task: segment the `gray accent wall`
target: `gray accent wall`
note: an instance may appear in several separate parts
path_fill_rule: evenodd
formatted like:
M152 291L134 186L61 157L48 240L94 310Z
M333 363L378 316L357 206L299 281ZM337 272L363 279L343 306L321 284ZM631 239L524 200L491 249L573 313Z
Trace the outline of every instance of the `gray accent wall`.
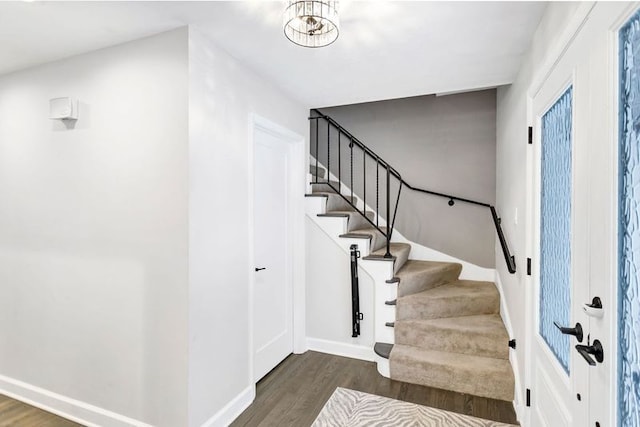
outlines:
M401 174L404 180L413 186L494 204L496 183L496 91L492 89L444 96L425 96L326 108L321 109L384 159ZM489 209L460 202L449 208L446 199L405 189L402 191L395 228L412 241L483 267L491 268L495 267L495 232ZM375 168L367 166L367 204L375 205ZM356 157L358 168L354 182L355 194L362 195L362 156ZM342 172L344 181L348 163L343 155ZM331 162L336 163L333 153ZM332 173L336 172L332 163Z

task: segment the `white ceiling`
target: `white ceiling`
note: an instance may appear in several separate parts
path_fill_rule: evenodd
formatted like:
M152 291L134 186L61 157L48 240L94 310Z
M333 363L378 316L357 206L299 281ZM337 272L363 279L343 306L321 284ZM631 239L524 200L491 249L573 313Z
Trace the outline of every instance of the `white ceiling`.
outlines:
M428 94L460 91L499 86L513 81L545 7L543 2L447 2L341 1L341 35L335 44L321 49L301 48L286 40L282 32L282 1L185 2L25 2L0 2L0 75L24 68L132 40L187 25L195 25L205 30L219 46L307 106L320 107Z

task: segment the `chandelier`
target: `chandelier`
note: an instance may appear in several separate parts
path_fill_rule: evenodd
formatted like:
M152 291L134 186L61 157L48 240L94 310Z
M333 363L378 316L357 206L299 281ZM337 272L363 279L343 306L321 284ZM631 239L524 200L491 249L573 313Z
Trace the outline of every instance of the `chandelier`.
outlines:
M338 1L315 0L305 1L288 0L284 15L284 32L286 37L292 42L301 46L314 48L327 46L332 43L338 38L339 32Z

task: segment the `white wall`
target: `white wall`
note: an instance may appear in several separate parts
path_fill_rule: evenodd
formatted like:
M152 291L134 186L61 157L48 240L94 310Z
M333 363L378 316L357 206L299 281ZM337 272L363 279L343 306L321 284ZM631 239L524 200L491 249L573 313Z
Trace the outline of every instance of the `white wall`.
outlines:
M370 354L375 343L374 324L374 280L359 267L360 309L364 316L361 326L361 337L352 338L351 333L352 318L350 257L315 223L306 217L306 267L306 332L311 348L340 354ZM348 348L351 346L357 346L362 349Z
M528 54L514 83L497 91L497 208L503 219L502 225L511 249L516 256L517 274L511 275L507 271L499 245L496 246L496 266L502 284L504 301L511 323L512 337L518 339L517 355L518 363L514 368L522 380L527 362L524 343L526 332L525 282L526 276L526 258L529 254L526 245L526 227L525 220L527 193L526 177L527 141L527 92L534 79L548 59L547 55L551 52L575 11L580 7L580 2L553 2L548 5L544 16L537 30ZM521 389L516 392L522 394L525 385L521 383ZM518 215L516 224L516 211Z
M249 289L254 267L251 263L249 226L251 202L249 127L250 114L255 113L305 137L308 132L307 115L308 107L291 101L272 85L242 65L208 39L205 29L190 27L189 34L189 130L190 134L189 159L190 198L189 205L189 426L221 425L251 400L253 385L250 369Z
M187 414L187 299L188 97L187 30L181 29L0 77L0 289L0 392L9 392L103 426L132 423L112 413L159 426L184 426ZM48 120L48 100L60 96L77 97L81 102L80 117L74 127Z

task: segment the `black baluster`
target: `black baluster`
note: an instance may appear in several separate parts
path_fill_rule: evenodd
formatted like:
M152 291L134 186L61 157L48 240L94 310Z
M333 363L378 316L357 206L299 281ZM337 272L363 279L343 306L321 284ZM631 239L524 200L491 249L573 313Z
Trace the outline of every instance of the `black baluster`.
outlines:
M380 159L376 158L376 206L375 210L376 218L376 226L379 227L379 160Z
M384 256L385 258L389 258L392 256L390 252L390 236L391 238L390 229L391 224L390 209L390 169L389 165L386 165L387 184L386 205L387 226L386 237L386 252Z
M350 201L353 205L353 140L354 139L350 138L350 179L351 199Z
M330 180L330 132L330 128L331 122L327 121L327 170L327 179L326 179L329 184L329 187L331 187Z
M316 134L315 137L316 147L315 158L316 156L315 163L315 168L316 166L315 173L315 182L318 183L318 167L319 147L319 133L318 128L319 130L318 118L316 118L315 121Z
M366 217L366 155L367 157L366 152L363 152L363 211Z
M341 187L341 132L338 128L338 169L339 167L338 171L339 187Z

